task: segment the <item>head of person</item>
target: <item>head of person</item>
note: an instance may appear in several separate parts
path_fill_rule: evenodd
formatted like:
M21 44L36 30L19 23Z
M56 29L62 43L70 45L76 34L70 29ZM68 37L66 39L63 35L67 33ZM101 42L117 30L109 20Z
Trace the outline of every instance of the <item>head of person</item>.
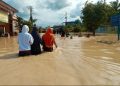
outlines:
M33 27L36 27L36 24L34 24Z
M23 25L22 29L22 33L28 33L29 31L29 27L27 25Z
M38 30L36 26L36 24L34 24L33 27L32 31L35 32L39 31Z
M48 27L46 33L47 34L53 34L53 29L50 27Z

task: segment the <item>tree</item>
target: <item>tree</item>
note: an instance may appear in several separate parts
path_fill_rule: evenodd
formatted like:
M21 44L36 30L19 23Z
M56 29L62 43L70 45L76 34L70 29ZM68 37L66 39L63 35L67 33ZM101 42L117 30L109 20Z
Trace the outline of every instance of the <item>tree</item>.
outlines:
M74 25L73 32L81 32L81 26L79 24L75 24L77 25Z
M64 26L64 31L69 32L73 31L73 26L69 24L68 24Z
M24 19L20 17L17 17L18 24L19 32L21 32L22 26L24 22Z
M30 31L31 33L32 29L33 24L38 20L36 19L31 20L33 21L28 20L30 21L27 21L20 17L18 17L18 25L20 32L23 25L28 25L29 29L30 27Z
M73 25L73 32L81 32L81 27L82 25L80 20L75 20L75 25Z
M76 21L75 19L75 24L77 24L81 25L81 22L78 18Z
M110 2L110 6L111 6L114 12L114 13L118 13L120 10L119 9L120 5L119 0L114 1Z
M25 21L24 24L28 25L30 29L30 33L32 30L32 28L35 23L37 20L38 19L33 19L32 21L28 20L30 21Z
M110 15L108 11L110 10L110 6L107 5L107 4L100 2L98 2L94 4L90 3L87 3L83 9L82 12L83 16L81 17L84 25L86 27L87 31L92 32L95 37L95 30L99 28L98 27L102 24L106 24L104 23L108 22L109 18L108 19L108 15Z

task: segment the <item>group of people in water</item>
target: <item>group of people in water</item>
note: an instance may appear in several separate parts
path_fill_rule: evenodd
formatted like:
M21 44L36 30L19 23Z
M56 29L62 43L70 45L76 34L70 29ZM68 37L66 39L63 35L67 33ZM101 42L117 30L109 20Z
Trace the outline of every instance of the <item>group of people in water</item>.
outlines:
M53 51L53 46L54 44L57 49L57 46L53 32L52 28L50 27L48 27L46 31L43 35L44 36L40 37L38 30L35 24L34 26L31 33L29 33L29 27L26 25L25 24L22 28L22 29L18 36L19 50L19 56L24 56L33 55L37 55L42 53L42 50L44 51L51 52ZM41 45L42 47L43 49L41 49Z

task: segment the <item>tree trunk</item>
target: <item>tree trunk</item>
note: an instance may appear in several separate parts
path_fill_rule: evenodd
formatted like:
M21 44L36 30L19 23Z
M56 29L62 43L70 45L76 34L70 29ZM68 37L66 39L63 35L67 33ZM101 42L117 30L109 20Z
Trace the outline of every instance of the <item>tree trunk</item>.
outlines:
M95 36L95 29L93 32L93 36Z

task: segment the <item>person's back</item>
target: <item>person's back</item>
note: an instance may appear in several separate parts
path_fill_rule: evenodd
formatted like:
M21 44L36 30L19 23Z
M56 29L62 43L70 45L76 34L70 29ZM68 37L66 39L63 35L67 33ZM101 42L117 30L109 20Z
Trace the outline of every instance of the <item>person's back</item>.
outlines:
M31 47L30 46L33 42L33 36L32 38L31 34L28 33L29 29L30 28L26 25L25 24L22 28L22 32L21 33L20 32L18 36L19 50L19 56L23 56L31 54L30 53Z
M41 53L41 49L40 44L42 44L42 42L41 38L39 34L36 26L34 26L31 34L33 36L34 40L33 44L31 46L31 53L34 55L40 54Z
M53 45L54 43L57 48L57 44L56 44L54 36L52 31L51 28L48 28L46 32L42 37L43 43L43 50L46 51L51 51L49 52L53 51Z

